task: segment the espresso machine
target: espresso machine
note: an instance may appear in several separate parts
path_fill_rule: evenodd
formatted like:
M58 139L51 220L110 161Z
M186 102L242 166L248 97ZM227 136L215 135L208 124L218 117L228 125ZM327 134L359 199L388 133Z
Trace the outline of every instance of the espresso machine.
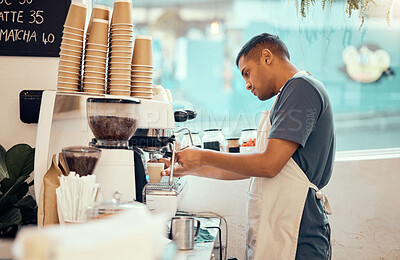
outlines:
M197 115L192 111L174 111L170 103L158 101L107 95L90 95L78 93L65 93L57 91L44 91L42 97L37 132L34 177L36 198L39 199L43 178L51 164L53 154L59 154L64 147L88 145L98 147L103 150L94 173L101 188L103 200L112 199L114 191L119 191L122 195L122 199L126 201L135 200L146 203L153 212L171 212L177 209L186 184L182 178L164 177L161 182L156 184L148 183L146 179L146 153L150 159L159 156L173 157L176 149L175 135L175 123L192 119ZM96 115L126 117L130 118L136 113L136 129L133 136L122 142L107 143L100 139L97 133L93 133L89 118ZM128 110L119 110L112 106L105 108L104 104L108 104L110 100L123 105L135 105L138 109ZM102 128L111 128L103 125L98 127L103 134ZM100 113L101 108L106 110Z

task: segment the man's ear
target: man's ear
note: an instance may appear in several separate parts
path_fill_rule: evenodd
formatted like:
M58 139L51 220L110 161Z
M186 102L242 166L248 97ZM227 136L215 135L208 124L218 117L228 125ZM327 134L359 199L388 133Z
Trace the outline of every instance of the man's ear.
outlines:
M262 58L266 64L270 64L272 62L273 56L273 55L269 49L263 49L262 52Z

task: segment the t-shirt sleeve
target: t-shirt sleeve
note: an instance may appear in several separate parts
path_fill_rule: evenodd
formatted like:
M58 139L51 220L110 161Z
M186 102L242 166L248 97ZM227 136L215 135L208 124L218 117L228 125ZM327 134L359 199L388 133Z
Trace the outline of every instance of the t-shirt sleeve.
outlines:
M322 110L322 99L317 89L306 80L302 78L296 78L287 83L288 84L282 91L271 114L271 124L272 126L268 138L272 138L283 139L295 142L304 147L310 134L314 129Z

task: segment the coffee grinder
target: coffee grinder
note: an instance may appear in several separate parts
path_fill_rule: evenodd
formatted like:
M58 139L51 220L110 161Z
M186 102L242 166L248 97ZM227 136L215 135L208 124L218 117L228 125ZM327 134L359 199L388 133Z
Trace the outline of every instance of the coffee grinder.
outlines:
M135 132L138 125L141 100L132 98L128 99L108 98L87 98L87 119L91 130L95 137L89 145L101 149L103 156L99 159L98 166L95 172L97 182L100 184L100 191L104 199L108 200L112 198L112 194L117 191L121 193L123 200L130 201L136 199L136 190L141 190L144 184L134 180L140 180L145 181L145 172L135 172L135 164L133 152L128 148L128 142Z

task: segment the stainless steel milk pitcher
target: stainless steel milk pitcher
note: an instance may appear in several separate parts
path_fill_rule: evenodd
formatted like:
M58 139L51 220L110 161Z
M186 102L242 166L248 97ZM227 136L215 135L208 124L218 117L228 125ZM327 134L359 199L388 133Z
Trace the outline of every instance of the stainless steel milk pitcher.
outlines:
M200 229L200 221L196 219L197 223L197 227L196 232L194 227L195 221L195 217L180 216L178 217L173 217L171 221L171 230L170 234L172 239L176 244L179 250L189 250L194 248L194 239L198 236Z

